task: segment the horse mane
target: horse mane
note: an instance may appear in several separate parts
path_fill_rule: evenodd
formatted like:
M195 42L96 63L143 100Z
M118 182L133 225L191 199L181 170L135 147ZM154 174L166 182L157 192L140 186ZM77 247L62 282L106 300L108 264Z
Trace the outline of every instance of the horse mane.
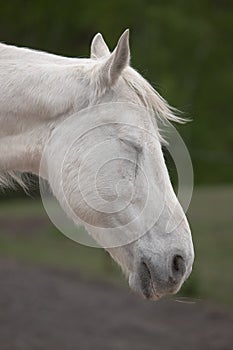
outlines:
M162 121L163 125L168 121L179 123L184 123L187 121L176 114L180 114L180 111L175 108L170 106L167 102L152 86L145 78L134 69L130 67L124 70L122 76L125 81L130 88L135 92L145 107L149 110L154 111L155 117Z
M10 188L15 189L19 186L27 193L28 191L28 185L30 181L29 178L26 173L21 173L17 171L8 171L10 172L6 172L0 173L0 190L4 191L6 188Z

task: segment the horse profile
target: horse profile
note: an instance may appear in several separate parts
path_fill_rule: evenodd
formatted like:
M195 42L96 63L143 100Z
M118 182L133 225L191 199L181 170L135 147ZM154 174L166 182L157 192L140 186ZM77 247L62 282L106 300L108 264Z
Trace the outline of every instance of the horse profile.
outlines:
M91 57L87 59L68 58L29 49L0 44L0 186L11 186L16 180L23 188L27 186L21 174L28 172L41 176L47 180L55 196L64 210L70 216L64 198L64 188L70 205L78 216L83 218L91 225L92 229L87 225L87 231L101 244L101 237L95 233L100 225L108 228L117 227L123 223L133 221L133 225L122 225L126 237L139 227L146 227L146 223L153 215L153 210L163 197L164 202L159 216L143 235L125 244L106 248L114 260L118 262L129 279L130 288L147 298L155 300L163 295L176 293L191 273L194 256L191 234L188 222L172 188L162 151L162 142L156 119L179 121L168 105L143 77L130 67L129 30L122 34L114 51L110 52L101 34L95 36L91 45ZM58 172L62 163L61 154L70 141L69 136L79 132L83 125L79 116L82 111L91 108L98 110L112 106L121 108L124 104L137 119L138 128L120 125L115 114L109 112L106 118L110 127L99 128L96 140L89 136L80 139L65 156L67 160L63 165L64 174L62 187ZM95 210L83 200L77 185L77 174L81 166L83 149L89 150L96 141L100 143L104 140L110 142L111 148L102 148L97 157L86 157L81 180L84 191L98 206L99 196L106 201L110 212ZM99 173L98 188L98 199L92 190L94 179L91 174L96 170L101 159L114 153L120 160L102 168ZM122 210L117 210L115 186L119 183L124 184L127 179L126 185L119 195L124 201L130 186L135 194L134 199ZM148 186L150 187L148 206L142 217L138 214L141 210ZM69 123L62 134L62 124L73 115L77 115L75 128ZM174 221L179 222L168 233L165 228L172 215ZM147 132L158 136L156 140L147 136ZM43 171L40 170L43 154ZM125 163L124 158L134 160ZM146 183L141 170L146 174ZM150 111L143 114L143 110Z

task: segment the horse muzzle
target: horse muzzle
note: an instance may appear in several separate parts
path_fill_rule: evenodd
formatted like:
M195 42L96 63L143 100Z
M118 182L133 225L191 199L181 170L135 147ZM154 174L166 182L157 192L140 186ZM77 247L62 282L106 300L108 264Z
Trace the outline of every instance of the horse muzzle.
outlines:
M168 259L166 259L166 264L155 263L150 259L145 256L141 257L140 261L137 266L136 272L130 274L129 279L129 284L131 289L143 296L144 298L152 300L156 300L165 295L177 293L181 287L184 281L187 279L191 272L190 261L180 254L180 252L172 253Z

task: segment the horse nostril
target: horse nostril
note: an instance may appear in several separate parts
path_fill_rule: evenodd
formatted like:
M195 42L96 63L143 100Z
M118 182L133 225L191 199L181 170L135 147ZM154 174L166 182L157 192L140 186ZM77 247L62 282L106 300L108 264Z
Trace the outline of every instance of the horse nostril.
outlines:
M174 276L180 275L178 276L183 276L185 272L185 262L182 256L178 255L175 255L172 260L172 271Z

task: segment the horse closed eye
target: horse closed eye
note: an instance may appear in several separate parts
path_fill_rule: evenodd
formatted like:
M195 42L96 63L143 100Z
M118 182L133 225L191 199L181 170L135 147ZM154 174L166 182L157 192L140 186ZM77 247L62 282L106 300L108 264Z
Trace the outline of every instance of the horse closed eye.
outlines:
M130 140L122 139L119 140L121 141L125 144L130 147L135 151L136 151L136 160L135 164L134 179L135 180L137 176L138 170L139 155L142 153L142 146Z
M128 146L129 146L134 149L137 153L142 153L142 146L133 141L126 139L121 139L120 137L120 141L121 141Z

